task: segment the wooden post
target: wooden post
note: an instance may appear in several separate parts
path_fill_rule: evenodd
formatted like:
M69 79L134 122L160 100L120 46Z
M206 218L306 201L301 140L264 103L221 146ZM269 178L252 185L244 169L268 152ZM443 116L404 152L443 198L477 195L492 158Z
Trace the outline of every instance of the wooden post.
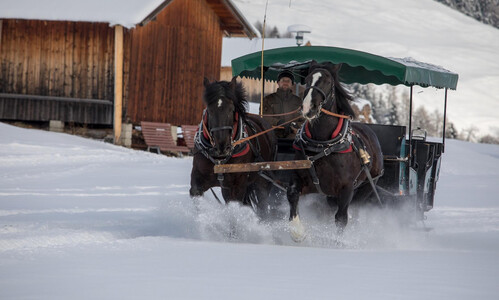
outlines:
M121 137L122 123L122 112L123 90L123 27L120 25L116 25L115 28L114 58L115 69L114 80L114 120L113 124L114 134L114 143L119 145L121 142L120 135Z

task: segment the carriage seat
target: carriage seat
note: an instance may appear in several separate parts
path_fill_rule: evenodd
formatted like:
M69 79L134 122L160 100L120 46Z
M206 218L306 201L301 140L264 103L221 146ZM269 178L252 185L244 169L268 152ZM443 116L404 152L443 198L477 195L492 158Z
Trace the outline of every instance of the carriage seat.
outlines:
M147 151L155 150L159 154L162 152L172 153L178 155L182 155L182 153L189 153L190 151L188 147L184 146L178 146L172 135L172 131L171 124L167 123L152 122L142 121L141 124L143 137L147 146Z

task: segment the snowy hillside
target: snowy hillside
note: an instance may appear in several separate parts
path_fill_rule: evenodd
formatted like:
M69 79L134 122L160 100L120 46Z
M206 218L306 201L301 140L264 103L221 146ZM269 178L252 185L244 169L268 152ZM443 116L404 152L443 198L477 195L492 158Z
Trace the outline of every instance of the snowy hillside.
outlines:
M353 217L343 237L336 236L331 212L320 197L310 196L300 202L301 215L310 235L301 245L290 240L286 225L287 203L282 203L282 219L261 223L249 208L234 204L222 208L210 194L196 202L188 197L189 180L192 158L173 158L124 148L64 134L19 128L0 123L0 277L0 299L322 299L384 299L497 299L499 267L499 147L448 140L435 200L435 208L427 214L426 225L434 230L427 233L398 225L396 211L351 210Z
M387 0L371 1L367 0L349 1L334 0L320 1L268 0L267 25L277 27L283 33L290 24L300 23L312 27L312 33L305 35L305 40L310 40L313 45L323 45L350 48L390 57L411 57L417 60L440 65L460 75L457 90L449 92L448 113L449 118L460 130L473 126L479 128L482 135L487 133L494 134L499 130L499 46L499 30L479 22L433 0L412 1L408 0ZM423 105L430 111L437 109L443 111L443 91L432 89L422 89L415 92L415 105ZM266 0L233 0L251 23L258 21L263 22Z

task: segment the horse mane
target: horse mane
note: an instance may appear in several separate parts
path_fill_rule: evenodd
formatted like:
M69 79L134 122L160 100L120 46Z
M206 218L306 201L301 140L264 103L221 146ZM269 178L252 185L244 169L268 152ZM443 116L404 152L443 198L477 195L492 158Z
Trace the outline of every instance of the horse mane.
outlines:
M312 61L309 71L309 73L318 68L325 69L330 72L333 78L335 87L335 93L336 101L339 112L348 115L355 117L356 115L349 102L349 101L353 101L353 97L351 95L343 86L339 80L338 73L342 65L340 64L335 65L329 62L318 64L314 61Z
M248 102L246 98L246 92L242 84L233 79L231 82L225 81L216 81L207 85L206 85L204 93L204 100L207 105L209 105L221 98L225 97L232 100L236 111L242 116L245 117L247 112L246 108Z

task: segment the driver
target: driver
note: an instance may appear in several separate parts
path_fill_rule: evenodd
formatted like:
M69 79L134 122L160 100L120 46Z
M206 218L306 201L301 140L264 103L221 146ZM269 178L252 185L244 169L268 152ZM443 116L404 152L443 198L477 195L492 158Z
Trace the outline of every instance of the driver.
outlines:
M301 98L293 94L294 75L289 71L285 70L278 74L278 82L277 80L278 87L277 91L264 97L263 102L263 115L288 113L297 110L302 104ZM294 139L297 130L300 126L299 122L293 122L284 126L284 129L276 129L275 131L278 138L285 138ZM297 113L283 116L274 116L264 117L265 120L269 122L273 126L278 126L300 115Z

